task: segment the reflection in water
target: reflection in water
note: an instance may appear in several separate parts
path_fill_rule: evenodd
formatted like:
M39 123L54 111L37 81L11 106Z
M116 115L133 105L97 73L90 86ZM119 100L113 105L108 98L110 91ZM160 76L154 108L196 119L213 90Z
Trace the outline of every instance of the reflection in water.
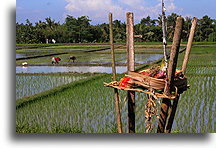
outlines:
M135 63L140 64L146 64L154 61L159 59L163 57L163 55L161 54L135 54ZM111 59L111 56L108 54L99 54L95 56L91 56L87 57L90 59L88 59L89 61L87 62L96 64L98 63L101 64L107 63L110 63ZM116 54L115 56L116 64L126 64L127 62L127 55L125 54Z
M35 54L27 53L23 54L25 53L16 53L16 58L18 58L30 56L35 56Z
M17 54L16 52L16 58L24 57L23 56L23 54Z
M64 72L69 72L88 73L88 72L92 73L96 72L97 73L112 73L112 69L111 67L99 66L73 66L69 67L63 66L31 66L25 67L17 66L16 69L16 73L47 73ZM116 66L116 69L117 73L122 73L127 71L127 67L125 66Z
M139 54L135 55L136 60L135 58L136 63L142 64L146 64L157 60L163 57L163 55L161 54Z
M94 73L92 72L101 73L112 73L112 69L111 67L101 66L69 66L71 67L63 66L30 66L28 67L16 67L16 72L19 73L45 73L64 72L76 72L89 73L87 72ZM136 54L135 57L136 64L146 64L154 61L159 59L164 56L161 54ZM103 64L110 63L111 59L110 61L111 56L107 54L97 54L97 56L88 56L88 62L85 63L89 64L87 63L96 64ZM126 54L116 54L116 64L126 64L127 62ZM125 66L116 66L117 72L118 73L122 73L127 71L127 67ZM20 56L18 53L17 56ZM81 62L84 63L86 62Z

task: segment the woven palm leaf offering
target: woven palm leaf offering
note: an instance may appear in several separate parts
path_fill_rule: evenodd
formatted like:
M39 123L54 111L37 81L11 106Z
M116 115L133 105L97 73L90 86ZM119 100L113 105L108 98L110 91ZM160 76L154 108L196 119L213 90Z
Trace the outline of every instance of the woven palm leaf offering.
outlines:
M154 65L148 69L144 69L138 72L128 72L130 73L126 75L119 81L115 81L108 83L104 83L104 86L111 87L124 90L129 90L133 91L142 92L149 94L152 94L152 90L154 90L154 95L158 96L157 97L173 99L175 98L177 94L180 94L188 88L187 83L187 79L185 75L183 74L182 70L176 70L174 80L174 86L175 90L173 90L169 96L165 95L164 92L166 88L167 86L168 88L168 81L165 68L161 66Z

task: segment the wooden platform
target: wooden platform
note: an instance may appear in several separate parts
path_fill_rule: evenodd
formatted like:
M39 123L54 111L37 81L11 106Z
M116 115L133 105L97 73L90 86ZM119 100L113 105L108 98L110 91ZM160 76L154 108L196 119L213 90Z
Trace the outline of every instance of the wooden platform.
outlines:
M187 78L184 76L182 76L178 73L176 73L176 76L174 80L175 91L170 95L168 96L165 94L163 92L166 86L166 80L164 79L159 79L148 76L135 72L131 72L127 75L124 76L131 79L128 82L129 85L125 87L121 87L120 84L121 83L117 81L113 81L109 83L105 83L104 81L104 86L109 87L110 87L122 90L129 91L142 92L153 96L156 98L167 98L172 100L176 98L177 96L185 91L186 91L189 86L187 84Z

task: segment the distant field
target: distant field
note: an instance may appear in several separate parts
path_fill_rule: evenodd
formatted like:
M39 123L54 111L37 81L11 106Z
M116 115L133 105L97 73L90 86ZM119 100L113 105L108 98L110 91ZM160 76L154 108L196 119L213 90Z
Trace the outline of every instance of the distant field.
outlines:
M26 48L20 48L19 50L15 50L17 54L16 65L22 66L20 65L24 62L27 62L28 64L33 66L35 65L39 65L43 66L48 65L52 65L51 62L51 58L54 56L59 56L62 60L58 65L64 66L83 65L96 65L94 66L100 65L111 66L110 44L71 44L61 45L63 44L56 45L52 44L48 45L44 44L46 45L41 45L37 48L36 49L36 45L16 45L19 46L17 47L22 46ZM137 62L137 65L145 63L145 61L151 62L155 58L150 58L148 61L148 57L149 57L154 54L162 55L163 51L162 45L156 44L139 44L135 46L136 53L135 57ZM117 65L126 65L127 59L126 48L125 44L115 44L116 59ZM76 56L77 58L76 62L72 63L69 59L70 56ZM170 45L167 47L170 48Z

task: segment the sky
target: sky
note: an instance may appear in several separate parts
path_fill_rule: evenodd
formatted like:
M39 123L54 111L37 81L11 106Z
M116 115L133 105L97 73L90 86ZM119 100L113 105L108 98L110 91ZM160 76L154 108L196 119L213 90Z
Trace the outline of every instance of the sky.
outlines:
M149 16L156 19L161 12L161 0L16 0L16 22L21 23L26 23L26 19L28 19L34 23L40 20L45 22L45 18L50 17L57 22L63 23L68 14L75 17L88 16L91 21L91 24L95 24L108 23L108 13L111 12L113 13L113 19L118 19L125 23L125 18L126 12L134 12L134 19L135 23L139 23L142 18ZM202 18L204 15L208 15L211 18L216 19L216 4L215 0L165 0L166 14L167 16L174 12L185 17L185 16Z

